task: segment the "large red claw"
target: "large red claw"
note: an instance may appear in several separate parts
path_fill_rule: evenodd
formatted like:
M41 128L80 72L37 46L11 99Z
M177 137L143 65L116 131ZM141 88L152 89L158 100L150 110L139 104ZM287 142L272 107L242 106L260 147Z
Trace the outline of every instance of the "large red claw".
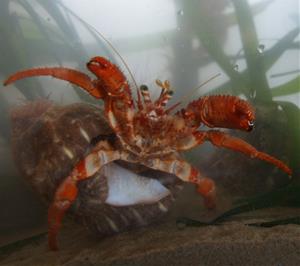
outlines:
M234 129L238 129L248 131L252 130L255 117L255 113L253 107L246 101L235 96L225 95L218 95L214 96L208 96L202 97L195 101L191 102L183 112L184 116L190 117L196 125L200 125L200 123L204 123L207 126L212 128L214 127L218 127Z
M108 94L111 96L121 96L128 95L131 100L131 94L128 83L127 84L126 78L122 72L116 65L112 63L108 60L102 57L93 57L87 64L87 68L93 73L95 74Z
M51 76L55 78L67 81L84 89L95 98L102 98L103 96L100 90L94 86L93 82L88 75L73 69L66 68L60 67L55 67L51 68L38 68L30 69L18 72L10 76L4 83L5 86L18 80L25 78L37 76Z

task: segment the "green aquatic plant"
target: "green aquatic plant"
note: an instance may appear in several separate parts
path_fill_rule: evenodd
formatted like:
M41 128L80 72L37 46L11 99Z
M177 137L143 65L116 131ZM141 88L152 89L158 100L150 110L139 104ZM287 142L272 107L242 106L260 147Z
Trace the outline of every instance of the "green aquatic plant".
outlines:
M300 31L299 27L296 27L284 36L272 47L269 50L263 51L264 47L260 42L257 36L255 25L253 19L253 11L246 0L232 0L235 16L230 20L236 22L239 28L242 44L243 55L246 62L247 67L243 72L236 71L231 58L225 54L218 39L207 26L213 23L207 15L200 10L198 18L193 20L193 23L198 23L197 27L199 39L210 55L219 65L229 77L229 81L208 92L211 94L221 94L230 92L239 95L244 95L260 111L267 115L260 115L260 123L266 123L269 128L268 132L269 143L282 143L273 148L283 152L279 147L283 147L287 155L287 160L294 172L291 181L279 187L253 197L246 198L242 201L237 201L234 207L207 223L187 218L182 218L178 219L178 225L195 226L201 226L209 224L218 224L234 215L254 210L280 206L284 206L300 208L300 159L299 155L300 147L300 110L298 106L291 102L273 99L274 97L285 96L300 92L300 75L289 81L284 84L271 88L268 83L266 73L271 67L275 65L284 52L290 49L300 50L299 42L295 41ZM300 216L285 219L263 223L255 223L250 225L261 226L273 226L279 224L295 223L300 224ZM276 132L280 131L284 132L286 139L279 139L283 135L276 136L272 133L272 129ZM224 161L224 153L218 157L210 158L209 162L219 159ZM230 159L227 163L233 163L234 159ZM300 71L295 69L294 74ZM284 75L290 73L281 73ZM277 121L272 123L268 121Z
M63 5L60 0L48 1L36 1L34 8L32 2L25 0L0 1L0 28L2 40L0 54L1 54L0 69L1 76L7 77L16 71L39 65L43 62L60 65L67 61L75 61L78 69L85 64L89 57L88 52L80 35L74 24L74 20L84 28L93 38L99 49L113 57L111 52L101 37L88 24L83 21ZM41 82L37 79L27 79L15 85L18 92L25 100L31 100L48 97ZM0 96L1 105L0 124L0 135L6 139L9 139L9 108L10 104L1 91ZM81 100L91 102L97 102L91 97L90 97L75 86L73 88Z
M110 50L97 33L62 5L60 0L49 1L45 0L5 0L0 2L0 18L1 46L0 74L2 78L1 84L11 74L21 70L44 65L60 65L71 62L78 68L85 65L86 61L91 55L82 36L83 31L91 36L92 41L99 50L106 54L110 54ZM8 242L18 230L30 235L31 227L37 227L44 223L44 209L30 191L21 177L17 174L11 158L11 142L10 111L13 105L24 103L42 98L50 98L44 80L34 79L27 79L15 84L14 88L2 88L0 95L0 109L1 175L0 196L2 207L6 211L2 211L0 233L3 238L0 245L4 245L3 241ZM73 88L80 100L95 103L94 99L74 86ZM26 212L25 217L21 215ZM20 237L24 237L20 232Z
M185 61L191 65L191 71L187 75L187 80L197 79L199 67L203 67L215 60L229 78L229 81L211 90L209 94L230 93L244 96L256 106L262 107L268 115L273 112L272 116L265 116L271 120L277 119L279 113L284 119L284 123L275 125L271 122L270 126L284 129L289 137L287 147L287 159L294 172L292 182L285 186L238 202L234 208L214 219L212 223L220 223L233 215L248 211L276 206L291 206L300 207L299 197L300 193L299 180L299 169L300 127L299 123L300 111L299 107L292 103L274 99L274 97L290 95L300 91L299 76L279 86L270 88L266 79L266 72L277 63L278 59L289 49L299 50L299 41L294 41L299 33L299 26L284 35L271 49L260 52L261 44L257 36L252 16L262 13L273 1L262 1L252 6L245 0L233 0L234 10L228 13L221 12L227 5L219 6L215 16L211 17L204 7L197 11L192 1L182 1L182 7L188 15L189 27L193 28L194 32L210 56L200 60L192 52L189 57L182 53L175 42L173 46L174 54L178 55L172 69L178 79L182 79L181 74L177 68ZM85 64L79 60L89 58L88 53L72 20L75 15L57 0L51 1L38 1L39 5L49 14L49 18L45 20L31 5L29 0L0 1L0 25L2 41L0 68L1 74L5 77L17 70L26 68L30 65L40 65L40 62L36 62L31 50L48 58L50 63L61 64L65 60L71 60L78 59L77 66ZM233 25L239 25L244 52L236 55L226 55L221 44L225 40L227 29ZM36 79L28 79L20 84L16 84L17 90L28 100L47 96L42 89L42 84ZM151 41L155 36L151 35L136 37L129 40L125 38L124 43L130 42L130 49L137 51L155 47L156 43ZM9 102L0 93L1 109L1 127L0 133L5 139L9 138L8 116ZM88 25L76 17L86 29L93 36L99 47L107 52L107 48L100 36ZM299 216L293 218L252 225L269 226L286 223L299 223ZM15 3L24 9L28 15L24 18L10 10L9 3ZM243 71L236 71L234 61L244 58L247 64L247 69ZM93 101L89 96L74 87L80 98L84 100ZM184 223L188 225L207 225L194 220L184 219ZM176 30L170 30L162 34L168 38L177 35ZM214 27L215 23L214 19L219 19L219 23L222 27ZM198 1L201 8L205 1ZM279 143L277 139L273 139L272 143ZM221 1L215 1L218 5L222 5ZM206 1L209 6L212 1ZM52 24L59 24L58 28ZM194 15L189 18L189 13ZM14 65L8 63L14 61Z

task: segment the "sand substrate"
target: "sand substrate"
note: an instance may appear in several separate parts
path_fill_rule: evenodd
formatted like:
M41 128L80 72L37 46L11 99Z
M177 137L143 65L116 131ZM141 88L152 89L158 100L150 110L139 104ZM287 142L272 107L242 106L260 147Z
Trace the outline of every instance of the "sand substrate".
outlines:
M85 229L69 221L65 225L59 237L60 250L56 252L48 251L46 235L15 250L11 250L0 256L0 265L75 265L87 265L91 266L98 265L216 265L285 265L300 265L300 225L287 225L270 228L260 228L247 226L241 221L231 221L223 225L194 228L189 227L179 231L174 222L167 221L161 224L124 233L100 240L92 237Z

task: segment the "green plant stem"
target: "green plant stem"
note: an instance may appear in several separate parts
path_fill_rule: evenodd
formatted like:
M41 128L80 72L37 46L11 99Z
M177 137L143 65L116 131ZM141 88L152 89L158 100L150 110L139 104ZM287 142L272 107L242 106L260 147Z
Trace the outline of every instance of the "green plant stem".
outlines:
M262 53L259 52L259 44L251 10L247 0L234 0L232 1L236 11L236 14L240 31L241 38L243 45L245 57L247 64L247 69L248 75L247 79L251 93L251 95L256 94L255 100L272 101L272 96L270 92L267 80L265 75L266 71L263 62L263 58Z

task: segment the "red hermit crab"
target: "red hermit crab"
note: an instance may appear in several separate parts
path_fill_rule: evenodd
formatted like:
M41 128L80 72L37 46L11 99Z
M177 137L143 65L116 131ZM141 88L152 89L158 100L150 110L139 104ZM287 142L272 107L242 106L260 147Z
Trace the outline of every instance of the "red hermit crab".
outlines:
M35 76L50 76L70 82L82 88L95 97L104 101L104 112L111 128L117 136L117 145L113 147L105 140L100 140L92 151L84 158L79 161L71 172L61 183L57 189L53 200L48 212L49 233L48 238L50 249L57 249L57 235L64 215L76 198L78 193L78 182L90 178L101 168L112 161L119 160L143 165L149 168L173 174L183 181L194 183L202 196L207 207L212 209L215 205L216 189L213 181L206 177L202 176L200 172L180 157L179 152L191 149L209 140L213 145L238 151L254 158L258 158L273 164L288 174L292 173L289 167L279 160L265 153L258 151L252 146L244 141L217 130L199 131L201 124L210 127L219 127L249 131L253 128L255 116L252 106L246 101L234 96L221 95L217 96L205 96L193 101L180 111L174 112L175 105L167 108L166 105L172 94L169 82L155 81L161 89L160 95L154 102L151 98L147 87L143 85L138 89L136 104L133 98L129 85L125 77L116 65L102 57L94 57L87 63L87 67L97 78L93 80L87 75L76 70L62 67L42 68L31 69L18 72L7 79L3 85L7 85L19 79Z

